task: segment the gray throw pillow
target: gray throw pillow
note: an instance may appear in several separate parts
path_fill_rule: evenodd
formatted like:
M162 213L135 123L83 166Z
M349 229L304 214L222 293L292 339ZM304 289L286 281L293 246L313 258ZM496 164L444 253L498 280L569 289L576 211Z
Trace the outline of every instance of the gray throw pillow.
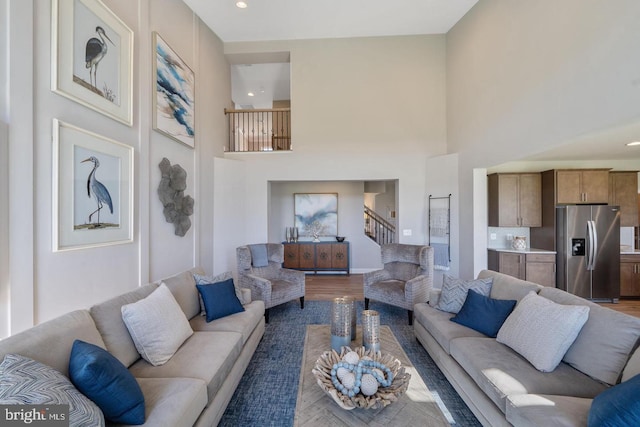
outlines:
M439 310L456 314L460 311L467 297L468 290L472 289L481 295L489 297L493 281L493 278L479 279L467 281L447 275L444 275L442 290L438 303L435 308Z
M69 425L80 427L97 427L105 425L103 414L97 405L78 391L67 377L49 366L17 354L7 354L0 365L0 405L30 404L34 405L63 404L69 404Z

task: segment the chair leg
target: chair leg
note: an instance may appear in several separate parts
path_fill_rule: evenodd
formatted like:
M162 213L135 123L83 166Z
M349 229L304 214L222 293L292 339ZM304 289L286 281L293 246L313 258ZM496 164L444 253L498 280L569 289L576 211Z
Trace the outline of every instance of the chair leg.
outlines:
M304 309L304 296L300 297L300 303L301 309Z
M365 298L364 301L365 310L368 310L369 304L369 298Z
M413 323L413 312L412 310L408 310L408 325L412 325Z
M265 319L265 323L269 323L269 309L267 309L269 308L265 309L265 315L264 313Z

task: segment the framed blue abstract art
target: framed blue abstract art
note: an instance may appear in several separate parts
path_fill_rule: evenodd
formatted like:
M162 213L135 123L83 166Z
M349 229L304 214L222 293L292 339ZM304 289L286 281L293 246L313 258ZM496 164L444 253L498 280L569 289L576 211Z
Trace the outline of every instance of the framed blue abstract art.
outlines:
M194 73L169 45L162 39L158 33L153 32L153 42L155 54L154 69L153 73L156 79L156 89L153 98L153 129L194 149L195 133L195 77Z
M307 236L317 238L321 236L337 236L337 220L338 212L337 208L338 198L338 193L294 193L294 224L300 231L300 236Z

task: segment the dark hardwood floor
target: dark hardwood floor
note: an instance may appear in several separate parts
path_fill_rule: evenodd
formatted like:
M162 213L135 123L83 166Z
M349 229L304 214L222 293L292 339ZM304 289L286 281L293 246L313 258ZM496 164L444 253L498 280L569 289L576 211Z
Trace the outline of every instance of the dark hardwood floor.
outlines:
M362 274L352 274L349 276L342 274L322 274L316 275L308 274L306 277L306 291L305 300L315 300L330 301L336 297L348 295L354 297L358 300L363 300L363 281ZM640 317L640 299L622 299L618 304L604 303L602 305L610 308L636 317Z

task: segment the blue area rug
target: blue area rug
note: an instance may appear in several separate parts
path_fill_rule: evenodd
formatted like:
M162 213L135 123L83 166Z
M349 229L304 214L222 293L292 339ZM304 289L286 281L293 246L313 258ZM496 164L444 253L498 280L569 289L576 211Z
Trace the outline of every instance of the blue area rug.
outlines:
M306 327L310 324L329 324L331 303L324 301L307 301L302 311L297 300L270 309L270 321L266 326L266 331L249 365L220 422L219 426L293 426L298 385ZM453 426L481 426L475 417L450 384L422 346L416 339L412 327L407 324L407 314L405 310L372 301L369 308L380 312L381 325L389 325L397 339ZM363 309L363 301L358 303L358 315Z

